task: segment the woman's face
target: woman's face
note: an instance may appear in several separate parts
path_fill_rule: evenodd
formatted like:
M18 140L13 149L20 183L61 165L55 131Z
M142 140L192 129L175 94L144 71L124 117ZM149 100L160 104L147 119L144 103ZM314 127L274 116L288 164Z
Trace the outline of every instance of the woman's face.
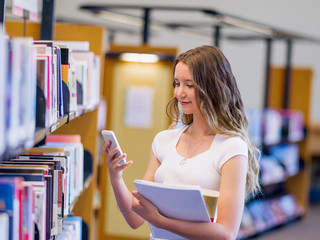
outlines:
M193 80L188 67L187 65L181 62L180 62L176 65L175 70L174 79L175 83L175 87L174 92L175 96L181 105L183 113L186 114L193 114L197 111L199 111L199 110L196 99L195 89Z

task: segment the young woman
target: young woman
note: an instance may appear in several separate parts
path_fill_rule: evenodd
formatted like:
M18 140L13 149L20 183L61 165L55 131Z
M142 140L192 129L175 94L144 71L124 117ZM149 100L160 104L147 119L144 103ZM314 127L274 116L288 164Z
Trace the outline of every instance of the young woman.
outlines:
M240 224L246 195L250 193L255 193L259 191L259 184L258 179L259 165L256 157L258 150L252 145L248 133L248 124L240 94L228 60L218 48L211 46L202 46L183 53L177 58L174 64L174 79L173 83L175 97L167 104L167 113L173 122L173 127L157 134L153 141L148 163L144 178L146 180L160 182L168 181L178 183L199 185L204 188L220 191L218 203L218 215L215 223L204 223L184 221L168 218L160 214L157 208L136 191L130 192L123 181L122 172L133 163L130 161L123 165L118 164L125 155L114 158L117 149L109 150L109 143L105 145L104 149L107 155L107 162L111 182L118 205L128 224L133 228L139 227L146 221L157 227L165 229L189 239L236 239ZM184 126L179 128L175 127L180 120Z

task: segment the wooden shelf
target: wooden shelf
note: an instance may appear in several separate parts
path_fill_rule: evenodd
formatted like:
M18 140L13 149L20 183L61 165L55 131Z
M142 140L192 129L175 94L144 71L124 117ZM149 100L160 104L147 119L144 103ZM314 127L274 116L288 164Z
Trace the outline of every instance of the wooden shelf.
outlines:
M98 153L97 154L99 133L97 123L98 115L97 106L94 106L89 109L82 109L76 112L72 112L58 121L47 129L36 129L34 140L34 144L36 145L45 139L46 136L53 133L56 134L76 134L81 136L81 140L84 148L91 153L93 160L93 166L92 173L88 179L84 183L85 187L80 196L73 204L72 211L74 215L81 216L83 220L87 225L89 229L89 239L93 240L95 235L95 219L93 205L94 192L96 188ZM106 29L102 26L84 25L62 23L54 23L54 40L61 41L85 41L89 42L91 52L100 57L101 68L100 71L100 94L102 91L102 82L104 70L105 33ZM11 37L23 36L24 25L23 21L6 21L5 24L6 33ZM31 37L35 40L40 40L41 23L26 22L26 37ZM18 153L24 148L20 147L19 149L10 150L10 152Z

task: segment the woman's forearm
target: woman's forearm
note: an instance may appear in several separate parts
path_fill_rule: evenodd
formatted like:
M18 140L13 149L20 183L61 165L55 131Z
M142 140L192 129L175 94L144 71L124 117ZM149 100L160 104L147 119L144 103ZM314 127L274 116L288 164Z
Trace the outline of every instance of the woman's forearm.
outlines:
M221 224L217 223L191 222L167 218L162 216L153 223L156 227L163 228L177 234L191 240L204 240L208 239L209 240L213 239L222 240L229 240L236 239L237 233L232 231L231 229L226 229L226 227Z
M118 207L126 221L131 228L135 229L139 227L144 223L144 219L142 218L134 212L132 210L132 205L133 197L131 193L128 189L122 177L121 178L113 181L111 179L111 184L113 188L114 193L118 206Z

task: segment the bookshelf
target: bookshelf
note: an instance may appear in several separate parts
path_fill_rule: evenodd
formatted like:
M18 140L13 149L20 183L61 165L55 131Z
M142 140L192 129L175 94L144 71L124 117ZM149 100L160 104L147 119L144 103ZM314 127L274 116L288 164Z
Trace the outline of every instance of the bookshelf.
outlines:
M81 193L74 203L72 211L74 215L82 217L83 221L88 225L89 231L89 239L95 239L95 225L96 227L94 212L94 196L97 185L97 169L99 143L98 120L98 104L89 109L85 109L75 112L71 112L55 123L48 128L37 129L35 134L34 145L40 143L46 135L61 134L76 134L81 136L81 140L84 148L92 157L92 172L85 183L86 188ZM56 23L54 26L54 41L85 41L89 42L90 50L91 51L100 58L100 87L100 94L102 91L102 80L104 65L105 31L105 27L99 26L80 25L63 23ZM5 24L6 33L11 37L16 37L23 36L24 23L21 21L6 21ZM35 40L39 40L41 24L37 23L27 22L25 28L25 36L31 37ZM18 149L16 153L23 149Z
M263 130L261 143L262 155L260 162L261 166L261 175L262 195L248 201L244 212L243 219L240 229L239 239L250 239L272 229L279 227L300 219L306 215L308 210L311 166L311 157L310 150L312 146L310 131L310 112L312 77L312 70L308 68L302 68L294 67L291 71L291 77L290 88L287 89L289 94L288 107L284 109L283 97L285 68L273 66L270 70L270 80L269 85L268 108L264 110L260 110L259 114L264 117L261 129ZM267 141L267 134L273 135L269 131L278 136L271 141ZM268 118L266 116L270 112L274 114ZM271 117L278 120L272 121ZM264 175L269 172L268 177ZM292 125L292 120L296 122ZM293 125L297 126L292 128Z
M300 173L286 181L286 189L294 195L295 195L302 205L304 210L303 215L307 214L308 202L308 194L310 183L311 158L308 148L310 141L308 133L311 125L310 121L311 105L312 78L313 74L312 70L309 68L303 68L293 67L291 71L291 86L289 90L289 109L298 110L302 112L304 117L304 124L306 131L306 135L303 141L299 142L299 150L303 163L303 169L301 169ZM269 107L280 108L284 105L281 98L284 84L283 85L285 70L284 68L274 66L271 70L271 77L270 88Z

